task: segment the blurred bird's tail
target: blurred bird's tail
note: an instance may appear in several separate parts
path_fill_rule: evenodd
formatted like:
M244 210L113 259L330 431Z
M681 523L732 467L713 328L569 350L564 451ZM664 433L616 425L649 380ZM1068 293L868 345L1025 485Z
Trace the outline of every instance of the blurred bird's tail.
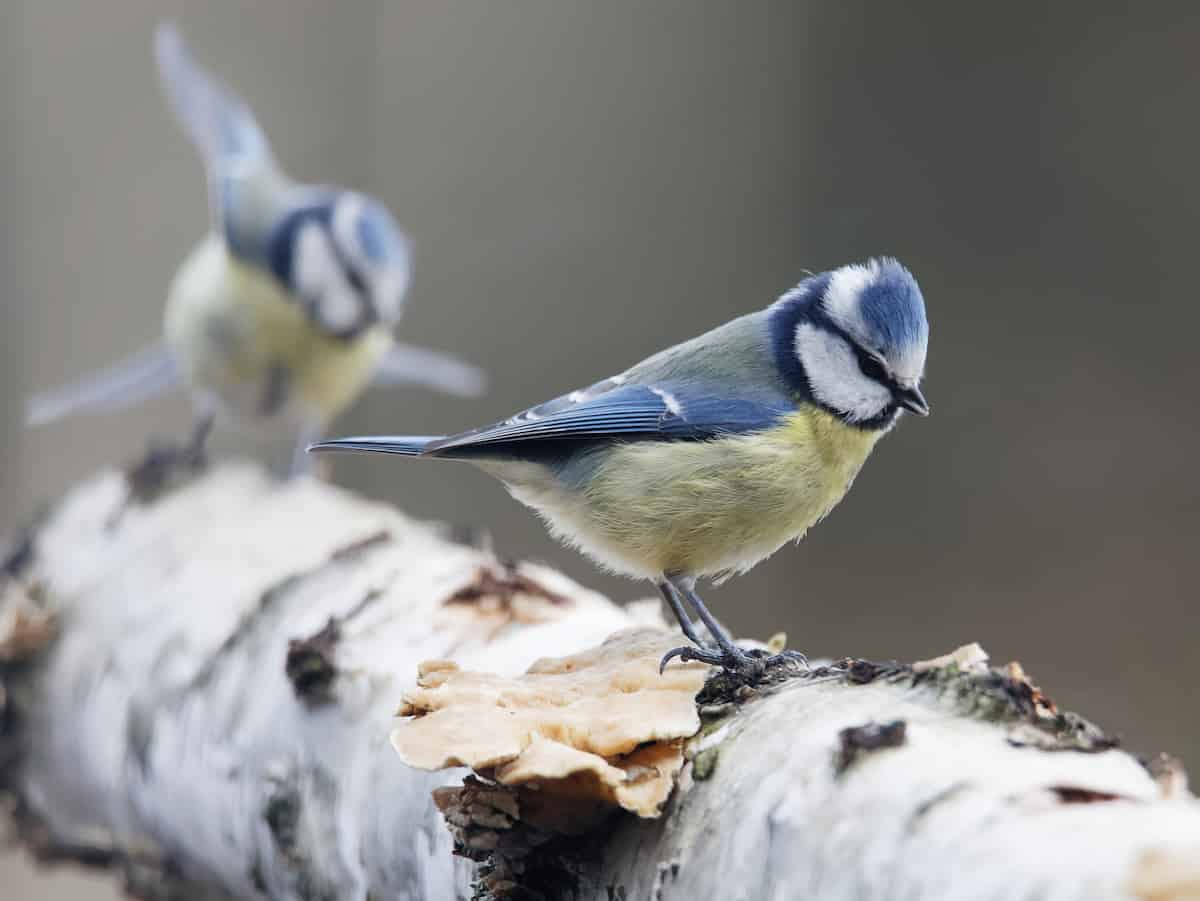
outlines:
M350 452L390 454L408 456L420 456L428 446L440 440L443 436L363 436L336 439L320 442L309 446L309 452Z
M109 367L61 387L36 394L27 400L25 419L27 427L40 426L77 413L100 414L122 410L162 394L179 384L179 374L174 360L165 346L158 342Z

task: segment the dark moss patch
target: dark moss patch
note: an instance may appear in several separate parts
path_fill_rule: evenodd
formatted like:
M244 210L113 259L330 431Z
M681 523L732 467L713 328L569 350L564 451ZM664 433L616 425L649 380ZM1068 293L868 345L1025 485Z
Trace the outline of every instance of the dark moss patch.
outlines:
M1078 714L1062 710L1028 678L1017 663L1003 668L960 669L956 664L935 668L918 668L894 661L878 662L849 656L811 670L780 668L751 685L738 675L716 670L696 697L706 724L734 713L740 705L786 686L796 688L832 682L850 686L864 686L883 680L900 688L907 687L924 693L963 716L1015 725L1008 740L1016 747L1028 746L1051 751L1101 752L1119 746L1119 740Z
M711 777L715 770L719 759L719 748L714 747L703 750L693 759L693 777L699 781L705 781Z

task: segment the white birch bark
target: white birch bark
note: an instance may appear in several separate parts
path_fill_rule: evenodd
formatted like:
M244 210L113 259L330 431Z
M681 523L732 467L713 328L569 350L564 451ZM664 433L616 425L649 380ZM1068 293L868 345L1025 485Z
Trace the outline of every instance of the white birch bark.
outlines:
M390 510L310 480L280 486L246 465L227 465L150 505L128 505L123 477L106 473L74 489L37 530L32 561L5 589L0 641L5 711L0 748L0 781L16 800L18 831L36 853L114 867L142 897L469 898L477 865L452 855L452 839L429 797L434 787L459 784L464 772L423 773L404 767L388 743L395 708L422 660L448 657L467 669L517 674L538 657L582 651L636 618L544 567L511 567ZM791 682L712 712L691 744L680 785L657 821L618 814L584 839L565 842L528 871L527 894L592 899L974 898L1200 899L1200 809L1175 768L1157 774L1074 720L1056 721L1024 681L994 672L879 670L860 664L853 672ZM59 635L39 651L38 617L49 610Z

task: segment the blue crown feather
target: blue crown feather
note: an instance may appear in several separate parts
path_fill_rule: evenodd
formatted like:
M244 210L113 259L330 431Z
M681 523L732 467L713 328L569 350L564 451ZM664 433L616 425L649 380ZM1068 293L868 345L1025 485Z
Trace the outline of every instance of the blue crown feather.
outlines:
M893 258L884 258L871 261L872 267L877 269L877 274L863 289L859 298L859 309L862 322L869 334L886 354L888 350L904 348L927 342L929 332L923 297L916 281L909 271Z

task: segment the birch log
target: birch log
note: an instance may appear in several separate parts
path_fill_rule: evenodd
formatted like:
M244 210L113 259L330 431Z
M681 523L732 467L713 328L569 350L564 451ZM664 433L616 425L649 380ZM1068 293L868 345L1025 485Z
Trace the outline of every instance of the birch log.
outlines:
M1137 760L1084 720L1060 712L1018 669L994 670L970 654L914 666L846 661L754 691L710 680L700 697L700 731L683 745L687 761L660 818L590 812L559 837L542 830L537 849L512 841L533 788L509 789L458 769L426 773L404 766L389 742L398 703L415 688L418 663L452 659L460 668L516 677L538 658L578 653L648 616L620 608L545 568L504 562L433 527L312 480L280 485L247 465L225 465L151 503L134 503L123 475L104 473L70 492L7 561L0 614L0 776L20 838L43 860L69 859L119 870L132 894L147 898L449 899L490 896L596 899L1154 899L1200 898L1200 809L1176 763ZM436 788L455 823L453 835L430 797ZM455 841L483 864L454 855Z

